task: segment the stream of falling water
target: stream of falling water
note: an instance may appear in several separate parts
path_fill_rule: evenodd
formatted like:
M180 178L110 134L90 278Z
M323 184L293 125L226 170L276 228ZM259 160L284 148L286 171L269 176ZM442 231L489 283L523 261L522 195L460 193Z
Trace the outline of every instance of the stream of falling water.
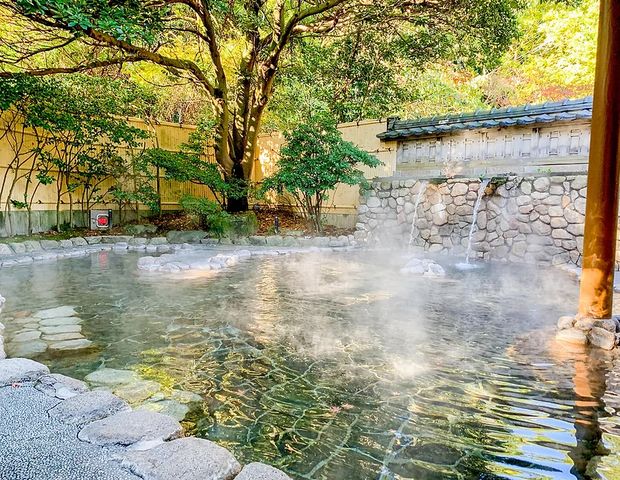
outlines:
M480 182L477 199L475 203L473 212L472 217L472 221L469 232L466 256L466 264L470 264L470 258L472 251L472 244L473 236L476 230L477 224L477 218L483 196L487 186L490 182L490 179L485 179Z
M418 213L418 209L421 199L425 192L429 183L425 181L420 183L419 189L414 206L413 216L411 228L408 245L410 247L413 243L416 224Z

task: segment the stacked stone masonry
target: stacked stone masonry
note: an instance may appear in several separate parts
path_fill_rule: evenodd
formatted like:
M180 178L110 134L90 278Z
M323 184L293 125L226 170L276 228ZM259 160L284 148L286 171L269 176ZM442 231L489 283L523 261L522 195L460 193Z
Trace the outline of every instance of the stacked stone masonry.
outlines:
M586 175L549 175L545 176L492 178L482 197L471 244L473 257L480 259L555 265L570 264L580 265L582 256L587 184ZM375 182L361 200L355 240L377 246L414 246L429 252L438 252L463 256L467 249L475 205L482 180L461 178L438 181L416 180L412 179ZM421 190L417 213L414 213L416 201Z

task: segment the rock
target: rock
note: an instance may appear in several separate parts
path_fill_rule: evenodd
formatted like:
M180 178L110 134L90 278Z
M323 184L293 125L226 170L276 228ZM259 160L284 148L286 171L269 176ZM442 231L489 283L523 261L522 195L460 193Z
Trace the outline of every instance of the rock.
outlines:
M42 240L41 239L40 244L43 250L51 250L60 248L60 244L58 241L52 240Z
M93 342L89 340L85 339L77 339L73 340L69 340L52 343L48 346L50 351L70 351L81 350L89 348L92 346Z
M41 332L37 330L33 330L31 331L27 331L14 335L11 339L12 342L25 342L39 339L41 336Z
M9 245L2 243L0 243L0 256L9 256L14 254L13 250L9 247Z
M556 335L557 340L565 342L574 344L585 345L589 342L585 332L577 328L567 328L569 329L560 330Z
M129 246L142 246L147 244L147 238L137 237L136 238L132 238L128 243Z
M53 309L42 310L35 313L31 316L41 319L46 319L64 317L71 317L77 314L76 313L73 306L60 306L62 307L51 308Z
M617 329L617 324L615 320L613 319L596 319L593 323L593 327L600 328L608 331L614 333L616 333Z
M49 410L49 416L65 424L80 425L93 422L110 416L120 412L129 411L130 409L129 405L119 398L107 391L99 390L80 394L66 400Z
M88 236L90 237L86 237L85 239L88 244L89 245L93 245L100 244L102 241L102 237L100 236Z
M102 368L87 375L84 379L89 383L104 386L111 386L134 383L140 380L140 378L135 372L128 370L123 370L107 368Z
M262 463L254 462L245 466L241 472L234 480L291 480L291 478L282 471L268 465Z
M180 390L173 390L170 396L171 399L179 402L184 404L196 402L201 402L205 399L201 396L192 392Z
M58 342L68 340L73 340L82 339L85 337L81 333L77 332L70 332L68 333L63 333L47 335L43 335L42 340L50 342Z
M147 402L137 408L139 410L145 410L160 413L174 418L179 421L183 420L189 411L189 407L175 400L163 400Z
M80 237L72 237L74 238L70 238L70 239L74 246L79 247L87 246L89 244L84 238Z
M48 344L42 341L37 340L35 341L24 342L18 343L12 343L7 345L7 349L9 354L13 357L25 357L27 358L34 357L43 353L47 350Z
M126 232L131 235L142 235L146 233L151 234L157 232L157 226L150 224L139 224L137 225L129 225L124 228Z
M113 393L121 398L131 404L141 403L149 398L153 395L161 390L161 385L155 381L147 380L139 380L139 381L121 385L114 389Z
M169 243L175 243L179 244L188 243L199 243L203 239L207 237L207 233L199 230L193 231L169 231L166 237Z
M232 480L241 471L241 465L229 451L210 441L193 437L187 437L162 444L149 450L138 452L128 452L118 458L123 466L141 478L156 480ZM256 480L263 480L263 477L244 477ZM279 480L281 477L264 477L264 479L272 478Z
M76 325L82 323L82 320L78 317L58 317L54 318L48 318L40 320L40 326L50 327L68 325Z
M49 374L49 368L42 364L25 358L11 358L11 359L0 360L0 386L9 385L15 383L32 382L37 380L44 375Z
M533 185L535 190L539 192L545 192L549 190L550 182L549 178L545 177L541 177L534 180Z
M77 324L73 324L71 325L45 326L40 327L40 331L45 335L51 335L69 333L77 333L81 332L81 325Z
M158 246L163 245L167 245L168 243L168 241L166 237L153 237L155 238L151 238L148 242L149 245Z
M558 319L557 326L558 329L561 330L572 328L575 322L575 318L572 316L563 316Z
M83 382L79 380L59 374L51 374L40 377L35 386L36 389L50 396L62 399L64 400L88 391L87 385Z
M179 438L183 431L181 425L171 417L153 412L144 411L131 411L117 413L109 417L91 423L83 428L77 436L80 440L102 446L127 446L137 450L148 449L167 441ZM170 461L167 456L164 461Z
M464 195L468 192L469 188L467 184L463 183L456 183L452 185L451 195L454 197Z
M366 204L369 209L374 208L380 207L381 205L380 199L374 196L372 196L367 199Z
M100 237L103 244L108 244L127 243L134 237L130 235L108 235Z
M42 251L41 243L39 241L33 240L28 240L23 242L23 244L26 250L26 252L37 252Z
M583 331L589 331L595 324L595 319L589 318L581 318L577 320L576 320L574 324L575 328L579 329Z
M592 345L606 350L610 350L614 348L616 344L616 338L615 333L609 331L605 329L597 327L594 327L588 332L587 337L589 341Z

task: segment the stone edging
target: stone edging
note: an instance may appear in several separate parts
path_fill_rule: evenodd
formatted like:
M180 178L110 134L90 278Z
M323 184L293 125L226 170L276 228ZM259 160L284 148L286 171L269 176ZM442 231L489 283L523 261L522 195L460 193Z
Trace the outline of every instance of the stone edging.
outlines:
M50 417L65 424L74 425L79 428L78 439L102 447L114 447L120 451L112 457L124 468L142 478L173 478L176 472L182 472L181 478L185 480L259 480L292 480L283 472L263 463L251 463L243 467L228 450L210 441L193 437L183 437L183 426L172 417L154 412L133 410L124 401L107 391L90 391L84 382L58 374L51 374L46 366L32 360L21 358L0 360L0 387L15 386L31 386L49 396L59 399L59 403L47 412Z
M3 324L0 321L0 360L2 360L6 358L6 354L4 348L4 338L3 336L5 328ZM5 302L5 298L1 295L0 296L0 313L1 313Z
M85 256L98 251L139 251L149 253L166 253L184 248L188 245L218 246L223 245L250 246L317 248L332 248L355 247L357 243L352 236L328 237L298 237L273 235L275 236L254 236L237 240L234 244L228 240L220 240L208 238L195 238L191 244L170 242L166 237L159 237L149 238L129 236L109 236L75 237L65 240L27 240L23 242L0 243L0 268L42 261L54 261L59 259Z

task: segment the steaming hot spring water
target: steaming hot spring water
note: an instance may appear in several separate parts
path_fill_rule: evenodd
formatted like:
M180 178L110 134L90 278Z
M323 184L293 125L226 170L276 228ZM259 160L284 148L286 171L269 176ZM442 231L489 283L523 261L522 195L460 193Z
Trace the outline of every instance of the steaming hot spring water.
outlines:
M316 253L251 258L212 276L142 273L136 268L138 255L101 252L88 257L2 269L0 291L8 299L3 316L9 353L16 343L11 340L33 312L60 306L74 306L82 336L93 342L90 348L69 353L61 351L31 352L30 356L49 365L52 371L90 380L99 388L108 388L132 402L136 408L151 408L181 417L188 432L220 443L244 462L259 460L281 468L296 479L518 479L620 478L620 428L618 418L620 380L613 355L599 352L592 357L551 342L557 317L574 312L578 289L575 279L557 270L490 264L471 270L456 269L454 259L438 259L446 275L413 275L401 270L407 255L366 252Z

